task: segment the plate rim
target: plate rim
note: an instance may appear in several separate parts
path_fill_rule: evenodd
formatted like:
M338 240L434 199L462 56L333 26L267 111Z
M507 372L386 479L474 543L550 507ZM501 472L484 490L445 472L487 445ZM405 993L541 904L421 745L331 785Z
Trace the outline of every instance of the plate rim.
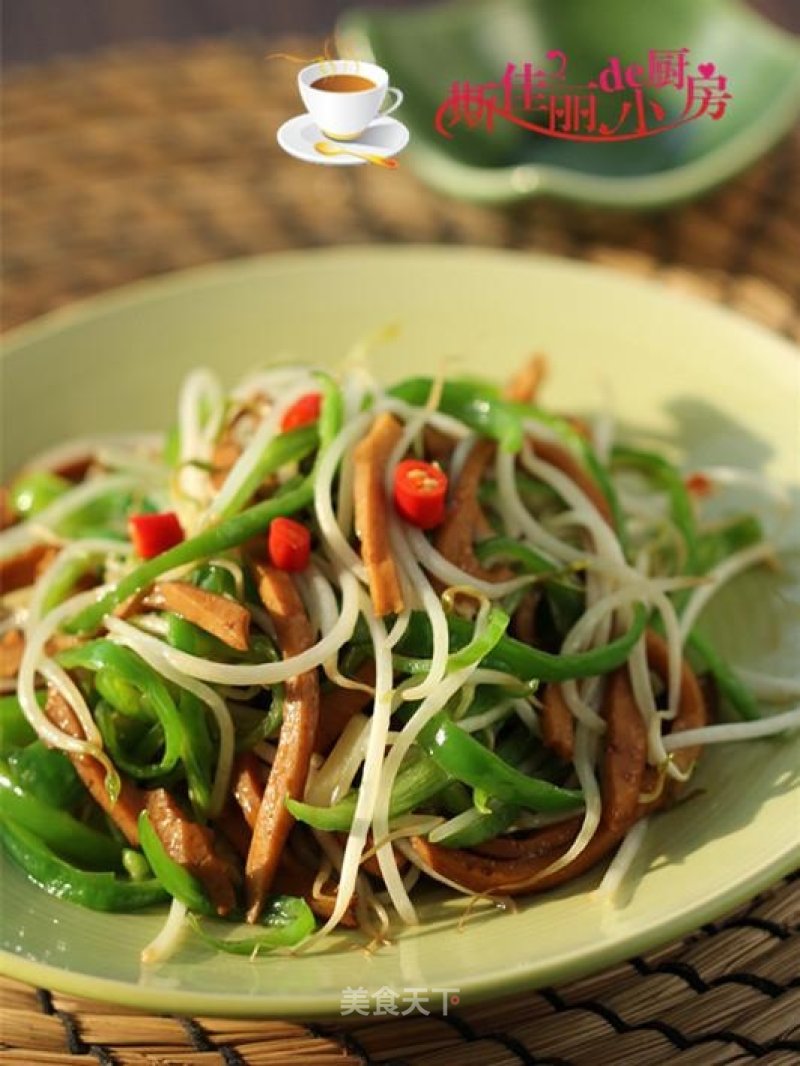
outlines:
M76 327L126 307L146 305L190 288L213 285L242 273L264 269L302 271L312 262L356 261L363 258L472 257L487 263L500 261L589 277L601 275L617 283L643 289L750 332L755 340L767 338L774 365L789 371L797 366L800 349L789 340L731 308L650 277L633 275L606 265L519 250L467 245L448 246L410 243L402 245L366 244L286 251L217 262L141 280L59 308L7 332L0 361L31 344L48 339L65 328ZM659 924L620 935L610 944L601 942L580 953L555 959L532 975L530 966L510 973L485 976L474 974L459 979L462 1002L487 1000L544 985L577 979L678 939L763 891L800 866L800 826L796 839L763 866L712 897L703 899ZM256 1018L280 1017L319 1018L341 1017L341 1000L319 992L311 1004L299 997L261 996L175 990L89 975L0 950L0 974L61 992L150 1011Z
M521 263L587 276L598 275L654 293L659 293L678 303L687 303L703 313L737 323L738 327L767 338L770 344L784 349L783 356L791 360L800 356L800 346L791 339L750 317L734 307L673 285L659 276L644 276L607 264L540 251L472 244L448 244L410 241L399 244L361 242L267 252L258 255L238 256L144 277L67 303L3 331L0 337L0 364L19 347L42 340L62 328L78 325L100 315L140 303L160 299L200 284L210 286L226 275L271 266L302 269L307 259L321 260L350 259L368 256L396 258L419 255L446 258L467 256Z
M33 986L103 1002L164 1014L203 1015L216 1017L329 1019L342 1016L341 1001L316 993L316 1001L311 1007L299 997L281 998L272 995L267 1003L259 996L245 997L237 994L189 992L95 977L34 961L0 949L0 976L13 978ZM525 970L489 980L473 975L465 979L459 978L459 1006L493 1000L521 992L580 979L616 965L643 952L656 950L685 936L771 887L800 866L800 835L797 844L749 878L739 881L723 894L701 902L662 924L654 938L652 929L641 930L618 938L609 946L601 943L576 959L569 956L554 962L534 978Z

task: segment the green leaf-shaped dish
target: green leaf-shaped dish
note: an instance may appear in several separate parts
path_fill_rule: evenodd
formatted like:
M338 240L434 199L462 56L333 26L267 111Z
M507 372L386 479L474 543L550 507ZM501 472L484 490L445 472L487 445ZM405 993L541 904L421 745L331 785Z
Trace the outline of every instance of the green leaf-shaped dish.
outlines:
M651 208L693 196L727 179L757 159L787 131L800 111L800 43L734 0L673 0L644 4L639 0L451 0L410 10L358 9L345 14L337 27L340 55L373 59L388 69L391 81L403 89L406 98L398 116L411 128L410 158L424 180L443 191L475 200L503 202L544 194L606 206ZM715 121L707 114L663 133L639 139L609 143L583 143L541 135L497 117L490 133L482 122L470 129L463 123L454 127L448 140L434 129L435 114L456 81L478 84L499 81L509 62L555 68L545 60L550 49L565 52L570 85L586 85L615 55L623 64L647 64L648 51L686 48L691 67L713 62L717 74L726 75L732 98L723 117ZM619 116L620 96L601 99L608 120ZM647 98L666 101L650 90Z

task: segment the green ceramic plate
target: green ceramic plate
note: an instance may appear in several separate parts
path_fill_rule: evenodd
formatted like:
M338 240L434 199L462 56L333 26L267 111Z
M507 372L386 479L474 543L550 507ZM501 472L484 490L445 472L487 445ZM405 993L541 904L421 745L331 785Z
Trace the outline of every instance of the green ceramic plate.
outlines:
M275 354L333 363L356 341L394 322L402 326L398 338L376 353L376 364L385 377L431 370L446 356L465 368L504 375L534 348L550 353L553 371L547 394L555 407L589 410L611 389L622 420L675 439L697 460L736 462L797 483L798 355L789 344L723 310L615 273L554 259L465 249L403 248L289 254L205 269L133 288L58 314L17 332L4 356L5 461L10 468L42 446L82 432L161 427L169 422L180 377L195 364L215 365L228 380ZM343 988L458 988L462 997L476 997L573 978L688 932L761 890L800 861L800 810L795 785L800 765L800 734L790 739L710 752L696 781L707 793L654 821L638 871L642 879L623 907L602 906L589 894L596 877L521 904L517 913L480 915L459 929L457 909L433 898L424 909L425 924L369 958L343 936L330 940L324 953L250 961L211 953L195 943L157 972L140 975L138 953L161 923L157 915L105 916L53 900L26 882L14 866L4 868L0 932L3 971L43 986L155 1010L228 1015L324 1015L338 1012ZM782 578L756 578L733 589L715 616L717 633L743 663L762 662L785 674L800 662L800 580L797 567Z
M338 27L339 54L373 59L389 70L392 83L402 88L406 99L397 116L412 130L408 157L426 181L452 195L497 202L544 195L625 208L661 206L699 193L727 179L757 159L789 128L800 110L800 43L734 0L670 0L656 4L630 0L447 0L400 11L369 6L345 14ZM728 79L732 99L724 116L716 122L706 116L656 136L620 143L582 143L538 135L498 118L491 134L483 127L456 127L451 141L434 130L434 117L454 81L478 84L498 81L509 62L546 66L546 52L560 49L567 57L568 82L580 87L597 76L613 55L624 65L647 62L648 51L687 48L693 68L711 61ZM612 128L618 120L621 104L616 96L597 105ZM669 89L660 99L668 108L676 106L678 90Z

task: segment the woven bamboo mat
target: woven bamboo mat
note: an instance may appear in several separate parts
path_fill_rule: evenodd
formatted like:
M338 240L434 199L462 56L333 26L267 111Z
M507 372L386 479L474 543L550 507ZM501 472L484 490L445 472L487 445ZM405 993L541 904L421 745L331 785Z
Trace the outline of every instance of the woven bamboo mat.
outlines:
M696 204L649 217L615 215L539 201L500 212L447 199L423 188L406 165L380 181L366 168L325 169L301 166L278 151L274 129L297 109L291 67L262 59L267 51L319 52L320 41L248 39L145 46L9 72L4 93L3 216L4 250L3 328L9 328L50 309L132 280L210 261L284 249L343 243L431 241L533 249L610 264L639 275L646 274L736 308L787 336L800 339L800 129L748 173ZM758 1062L778 1066L800 1063L800 879L794 877L736 913L683 941L583 981L450 1012L446 1019L420 1015L316 1024L154 1017L0 980L0 1061L19 1064L265 1064L391 1063L412 1066L511 1066L522 1063L610 1066L633 1063L709 1066Z

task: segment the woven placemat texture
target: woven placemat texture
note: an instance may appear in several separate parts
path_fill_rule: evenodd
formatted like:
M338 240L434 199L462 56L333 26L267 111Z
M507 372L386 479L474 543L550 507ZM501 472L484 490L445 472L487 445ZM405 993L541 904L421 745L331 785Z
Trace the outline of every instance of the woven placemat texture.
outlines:
M432 241L518 247L601 261L638 272L658 272L713 298L725 300L786 335L800 336L800 129L749 172L697 204L643 217L535 201L504 211L470 205L431 192L421 185L402 158L398 172L302 166L279 150L274 134L281 122L299 110L294 66L282 60L265 60L266 53L281 50L311 57L321 51L321 42L305 39L272 41L250 38L180 46L151 45L14 71L7 75L4 96L3 213L5 264L3 323L7 328L54 307L137 278L214 260L291 248L343 243Z
M321 42L301 39L271 41L249 38L173 46L152 44L10 72L5 81L3 177L3 328L9 328L53 308L136 279L215 260L293 248L358 242L447 242L531 249L606 263L639 275L650 275L738 309L788 337L800 338L800 130L749 172L696 204L648 216L617 215L538 201L500 211L450 200L423 187L404 163L397 172L305 167L279 152L273 133L297 109L293 67L263 57L278 49L313 57ZM318 1024L154 1017L0 980L0 1060L7 1063L104 1064L311 1064L404 1063L410 1066L517 1066L521 1063L609 1066L634 1063L716 1066L754 1062L780 1066L800 1063L800 880L795 878L686 940L577 983L451 1011L447 1019L419 1015Z
M380 1064L398 1066L616 1066L642 1063L681 1066L726 1066L754 1062L776 1066L797 1066L800 1054L800 878L794 878L723 921L707 925L685 941L578 982L450 1011L446 1018L420 1015L310 1024L294 1022L155 1017L0 980L0 1039L5 1045L0 1061L24 1066L33 1063L83 1066L92 1061L123 1066L166 1064L246 1066L318 1066Z

